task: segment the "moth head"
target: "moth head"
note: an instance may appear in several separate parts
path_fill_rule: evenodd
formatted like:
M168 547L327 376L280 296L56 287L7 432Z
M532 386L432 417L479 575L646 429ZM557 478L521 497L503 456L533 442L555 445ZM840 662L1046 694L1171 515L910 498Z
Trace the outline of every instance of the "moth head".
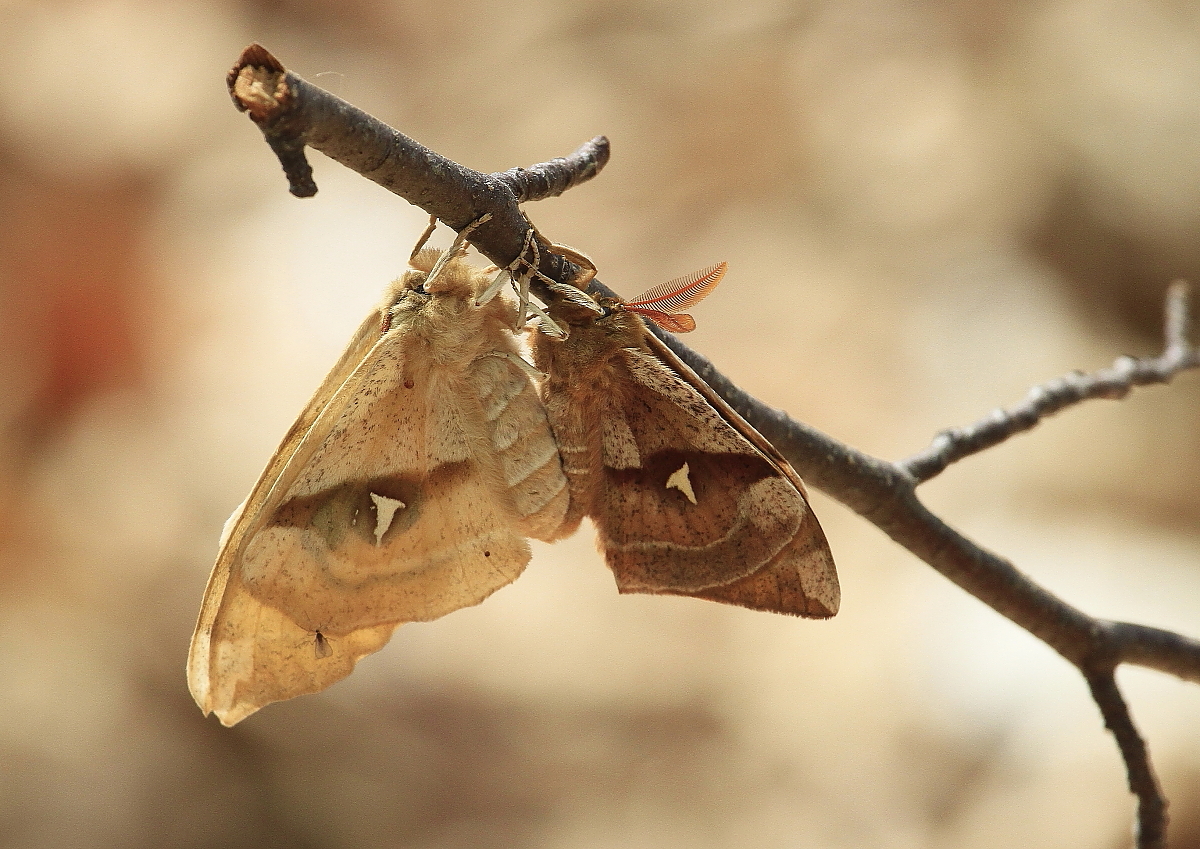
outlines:
M617 298L594 299L575 287L557 284L551 287L553 298L550 305L550 313L555 319L572 327L593 327L600 336L624 345L636 345L645 329L634 314L666 330L677 333L695 330L695 320L683 311L699 302L713 290L725 273L726 263L720 263L656 287L628 301Z
M563 283L548 283L550 296L547 302L547 311L560 323L571 325L581 325L586 324L605 314L606 310L599 302L584 291L572 285Z
M419 313L428 312L432 301L435 312L449 318L464 313L487 286L496 268L479 269L457 256L448 256L438 249L424 248L410 259L410 269L390 286L381 309L382 332L386 333L407 318L413 318ZM511 311L511 306L498 300L492 311Z
M552 286L553 297L548 305L548 313L553 320L569 332L565 339L539 333L536 347L539 369L582 376L602 367L607 360L622 348L640 346L646 329L637 316L627 310L619 299L595 299L575 289L575 294L558 291Z
M603 298L598 301L604 312L593 321L596 331L606 339L623 346L638 344L645 331L645 326L634 310L629 309L620 298Z
M416 313L430 301L432 297L425 286L428 275L427 271L412 269L390 284L380 308L381 316L381 334L386 334L395 326L403 323L403 319Z

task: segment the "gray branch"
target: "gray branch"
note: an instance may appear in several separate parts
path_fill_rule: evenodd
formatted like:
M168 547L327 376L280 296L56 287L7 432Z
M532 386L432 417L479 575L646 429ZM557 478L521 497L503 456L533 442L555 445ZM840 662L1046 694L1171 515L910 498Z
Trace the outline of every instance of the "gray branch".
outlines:
M609 159L610 151L608 138L600 135L582 146L574 153L564 158L558 158L526 168L517 167L491 176L505 183L515 195L518 203L540 200L557 196L596 175Z
M1168 291L1165 327L1165 346L1162 354L1152 358L1119 357L1111 367L1087 374L1077 371L1031 389L1022 403L1008 409L998 409L974 425L946 430L937 435L929 447L897 464L919 483L931 479L952 463L998 444L1018 433L1031 429L1044 418L1071 406L1093 398L1122 399L1136 386L1168 383L1181 371L1200 366L1200 352L1188 341L1188 285L1177 280Z
M264 48L256 44L246 48L226 79L235 105L256 123L283 166L292 193L300 197L315 196L317 189L302 149L311 147L405 199L459 231L488 212L491 217L472 232L471 243L499 267L507 267L526 251L526 234L531 228L518 203L554 196L597 175L609 159L608 139L597 137L566 158L497 174L484 174L451 161L332 94L290 72ZM556 253L539 236L538 271L550 279L570 282L580 269ZM533 279L534 292L543 292L540 279Z
M1135 827L1135 839L1139 849L1165 849L1166 843L1167 804L1150 763L1147 747L1134 724L1126 703L1118 687L1112 669L1085 675L1094 700L1100 709L1107 729L1114 735L1126 765L1129 789L1139 801Z

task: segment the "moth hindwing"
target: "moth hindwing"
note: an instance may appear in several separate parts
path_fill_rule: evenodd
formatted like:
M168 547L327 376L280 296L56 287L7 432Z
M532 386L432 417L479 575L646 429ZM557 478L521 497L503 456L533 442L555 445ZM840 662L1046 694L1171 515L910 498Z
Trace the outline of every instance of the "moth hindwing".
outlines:
M189 688L201 708L230 726L271 702L321 690L348 675L360 658L381 648L400 623L429 620L480 601L518 576L531 556L525 537L556 538L569 505L568 490L553 437L513 329L516 307L505 297L476 306L492 275L458 257L458 243L448 256L432 250L414 251L409 272L390 286L380 310L369 316L283 441L248 498L227 522L191 645L188 666Z
M571 505L563 531L573 529L586 514L596 526L599 544L621 592L687 595L769 611L819 618L835 615L841 594L835 569L824 533L808 505L800 479L780 454L652 334L648 333L639 314L671 329L688 330L695 324L683 311L710 291L725 270L723 264L660 287L633 301L601 300L594 309L582 309L566 297L553 298L547 312L570 331L564 341L536 334L535 365L548 375L541 389L570 488Z

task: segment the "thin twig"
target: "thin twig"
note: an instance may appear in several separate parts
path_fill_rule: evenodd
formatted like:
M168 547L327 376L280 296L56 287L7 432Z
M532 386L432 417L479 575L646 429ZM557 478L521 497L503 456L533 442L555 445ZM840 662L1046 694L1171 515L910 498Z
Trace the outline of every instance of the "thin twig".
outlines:
M1037 585L1007 560L984 549L944 523L920 502L915 487L954 461L1035 424L1043 416L1089 397L1121 397L1134 385L1166 381L1180 370L1200 366L1200 353L1187 342L1188 308L1185 286L1175 284L1167 303L1167 346L1162 357L1144 360L1125 358L1097 374L1072 376L1034 391L1025 404L940 441L904 463L893 463L866 455L756 400L721 375L709 360L664 332L659 336L722 397L768 439L809 482L855 510L946 577L1054 648L1085 675L1125 760L1130 786L1139 799L1139 846L1159 846L1165 830L1165 810L1145 747L1132 724L1111 674L1116 664L1130 663L1154 668L1200 684L1200 642L1169 631L1090 617ZM551 196L591 177L607 160L607 147L594 140L570 158L489 176L454 163L290 73L260 47L248 49L229 77L235 100L259 124L274 149L286 152L285 169L295 168L297 141L312 146L423 208L459 231L488 212L493 218L471 234L472 243L501 268L528 254L532 226L517 207L519 201ZM534 230L538 272L551 280L570 283L579 269L557 255ZM590 291L613 294L593 279ZM288 172L293 185L304 178Z
M1166 301L1165 342L1163 354L1152 358L1119 357L1111 367L1087 374L1077 371L1031 389L1022 403L1007 409L998 409L982 420L969 426L945 430L938 434L928 448L896 464L920 483L933 478L951 464L1002 442L1016 434L1034 428L1043 418L1092 398L1123 399L1134 386L1169 383L1180 371L1200 366L1200 351L1191 345L1187 336L1189 308L1188 285L1178 280L1169 289Z
M898 465L865 454L753 398L718 371L709 359L682 344L677 338L651 327L669 347L784 455L806 481L844 503L953 582L1045 642L1081 669L1095 657L1113 655L1121 662L1157 669L1200 684L1200 641L1146 626L1092 618L1037 585L1006 559L967 539L928 510L916 495L917 481Z
M597 175L608 159L608 141L599 136L569 156L520 170L489 174L470 169L440 155L343 100L287 70L264 48L256 44L245 49L226 79L235 105L255 121L283 166L293 194L306 198L318 191L302 149L306 144L416 205L458 231L487 214L492 218L472 234L472 244L500 268L509 267L527 248L525 233L531 228L518 203L556 195ZM570 282L581 269L557 254L539 237L538 272L555 281ZM541 281L535 277L534 289L540 292Z
M1172 675L1182 680L1200 683L1200 641L1186 637L1171 631L1133 623L1098 620L1097 625L1107 632L1101 641L1113 650L1116 663L1125 663L1153 669Z
M526 168L519 167L491 175L509 186L519 203L535 201L557 196L596 175L607 162L610 155L610 142L605 136L597 136L582 146L574 153L564 158L558 158Z
M1116 683L1112 667L1085 674L1093 698L1100 709L1107 729L1113 734L1126 765L1129 788L1138 801L1135 834L1136 846L1140 849L1163 849L1166 845L1167 804L1151 764L1145 743L1134 724L1126 703Z

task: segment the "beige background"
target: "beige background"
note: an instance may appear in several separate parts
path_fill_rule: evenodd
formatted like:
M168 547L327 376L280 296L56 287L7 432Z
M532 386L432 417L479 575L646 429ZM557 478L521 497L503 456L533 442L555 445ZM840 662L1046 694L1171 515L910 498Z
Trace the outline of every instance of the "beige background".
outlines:
M186 692L182 663L221 525L387 281L399 273L424 220L421 212L316 154L317 198L296 201L256 129L228 103L223 76L247 42L260 40L288 66L460 162L489 172L561 156L599 132L612 138L613 161L595 182L528 209L544 234L590 253L608 283L627 295L722 259L731 271L697 314L693 343L759 397L866 451L895 460L923 447L939 428L972 421L1061 372L1156 350L1160 296L1172 276L1200 277L1200 16L1194 3L1142 0L783 2L337 3L9 2L0 6L0 846L9 847L945 847L1118 847L1126 844L1132 807L1117 754L1079 677L1049 650L946 582L836 503L814 497L843 576L843 613L827 624L798 621L687 599L618 597L585 529L572 541L538 548L525 576L480 607L398 631L390 646L329 692L267 708L232 731L203 720ZM1200 382L1194 374L1121 403L1095 402L948 472L922 491L943 516L1088 612L1200 633ZM1120 674L1172 801L1177 849L1200 846L1200 688L1141 670Z

